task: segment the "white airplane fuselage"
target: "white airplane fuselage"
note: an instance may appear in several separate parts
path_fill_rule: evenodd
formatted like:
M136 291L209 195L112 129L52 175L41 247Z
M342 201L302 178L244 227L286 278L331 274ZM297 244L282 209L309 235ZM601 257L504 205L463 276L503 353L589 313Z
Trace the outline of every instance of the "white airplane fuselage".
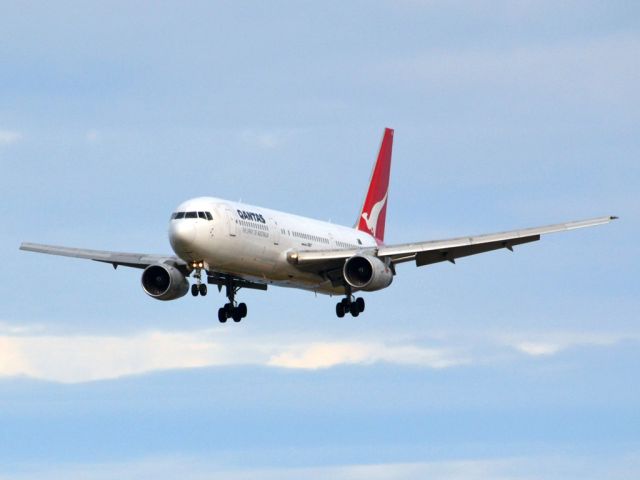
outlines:
M214 269L218 272L253 281L287 287L300 288L326 294L343 294L345 288L333 286L331 282L317 274L303 271L290 264L286 255L293 250L315 250L349 248L361 249L376 248L377 242L371 235L356 229L256 206L209 197L200 197L185 201L176 208L174 215L179 212L209 212L212 218L171 218L169 226L169 239L175 254L188 263L203 262L206 269Z

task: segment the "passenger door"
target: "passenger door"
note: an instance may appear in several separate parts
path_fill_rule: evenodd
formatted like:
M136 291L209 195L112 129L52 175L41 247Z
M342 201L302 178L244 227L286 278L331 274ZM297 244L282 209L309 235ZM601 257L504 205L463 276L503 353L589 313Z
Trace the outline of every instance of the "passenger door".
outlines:
M230 236L235 237L237 236L237 225L233 210L230 208L226 208L226 212L228 228L228 232Z
M273 245L279 245L281 236L280 227L275 219L270 219L272 234Z

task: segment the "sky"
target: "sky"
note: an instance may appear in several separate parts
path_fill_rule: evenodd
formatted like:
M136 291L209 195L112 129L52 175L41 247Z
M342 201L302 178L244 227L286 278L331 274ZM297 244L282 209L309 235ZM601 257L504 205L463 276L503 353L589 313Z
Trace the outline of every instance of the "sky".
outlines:
M83 478L380 479L633 479L640 468L640 289L639 285L640 183L640 7L632 2L407 0L371 2L4 2L0 19L0 210L4 223L0 239L0 480ZM403 263L390 289L365 295L368 310L358 318L335 318L334 299L294 290L240 291L250 315L239 324L219 325L215 312L226 300L213 289L207 297L158 302L143 294L138 270L18 251L22 241L121 251L171 253L167 237L168 215L185 199L208 194L349 225L355 222L384 127L396 129L386 231L388 243L447 238L608 215L621 216L610 225L548 236L533 244L422 268Z

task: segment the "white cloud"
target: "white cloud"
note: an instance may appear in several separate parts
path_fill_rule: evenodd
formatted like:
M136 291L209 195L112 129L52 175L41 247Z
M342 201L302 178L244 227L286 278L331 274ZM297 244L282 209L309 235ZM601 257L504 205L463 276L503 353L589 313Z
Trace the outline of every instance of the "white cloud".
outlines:
M244 143L261 148L262 149L268 150L277 148L282 142L281 138L275 133L260 132L248 131L244 131L240 136L240 138Z
M70 478L81 478L89 480L98 480L116 478L124 480L140 478L202 480L211 478L269 480L307 479L362 480L412 479L449 480L511 479L516 480L571 478L579 478L586 480L605 478L632 478L628 473L637 471L640 466L640 456L635 452L628 454L599 455L595 457L565 455L529 457L477 458L454 460L441 460L414 462L400 462L293 467L231 467L211 459L168 456L129 461L94 464L47 465L39 469L32 466L28 471L5 477L0 474L0 480L7 478L14 480L54 480Z
M287 137L290 133L282 131L267 131L245 130L239 134L239 140L244 144L264 150L273 150L281 147L286 141Z
M443 349L422 348L411 345L390 346L382 343L370 342L322 342L295 346L273 356L268 360L268 365L288 368L311 369L326 368L341 364L369 364L382 361L392 363L423 366L434 368L443 368L459 365L467 362L465 358L460 358L451 352Z
M540 334L532 333L507 336L500 334L484 333L433 337L426 341L413 338L354 340L347 339L310 341L306 338L276 336L246 336L232 330L213 329L184 332L149 332L123 336L77 335L69 336L48 334L38 327L31 328L17 327L0 323L0 377L22 376L64 383L75 383L114 378L163 370L230 365L256 365L290 369L321 369L344 365L368 365L380 362L434 369L440 369L512 359L515 352L538 357L553 355L572 347L591 346L610 346L625 340L640 340L640 335L560 332ZM504 357L505 345L513 353Z
M152 332L128 336L61 336L10 332L5 327L5 334L0 336L0 376L13 376L20 375L57 382L72 383L114 378L160 370L227 365L263 365L282 368L311 369L326 368L344 364L366 364L382 362L437 368L444 368L462 364L468 361L447 350L418 347L408 343L389 345L378 342L301 342L296 339L275 340L262 338L243 339L239 336L229 336L227 332L208 330L189 332Z
M9 145L14 144L18 142L23 139L23 135L20 132L12 130L4 130L0 129L0 146L5 145Z
M91 129L86 132L85 136L85 140L90 143L93 143L99 140L99 133L96 129Z
M0 376L30 375L33 373L28 362L20 348L12 338L6 337L0 337Z
M169 333L154 332L127 337L103 336L47 336L43 335L29 336L25 335L0 337L0 376L9 376L22 375L46 380L70 383L112 378L128 375L175 368L193 368L227 363L224 348L218 348L215 343L196 333Z
M560 345L548 343L532 342L520 342L515 345L515 348L522 352L532 356L547 355L552 355L560 351L562 348Z
M566 350L570 348L584 346L610 346L625 340L633 339L636 340L640 338L635 335L611 333L575 332L552 332L543 334L522 334L514 336L502 336L502 342L520 352L533 356L546 356L553 355Z

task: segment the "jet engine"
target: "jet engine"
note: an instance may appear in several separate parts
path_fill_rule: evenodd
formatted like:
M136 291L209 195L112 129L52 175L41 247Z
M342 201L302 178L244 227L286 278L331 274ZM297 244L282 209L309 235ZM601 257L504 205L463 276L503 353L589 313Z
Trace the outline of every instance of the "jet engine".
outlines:
M154 264L148 266L143 272L141 280L142 286L145 292L150 296L159 300L171 300L179 298L185 295L189 289L189 283L183 274L176 268L170 265L164 264Z
M343 275L347 283L352 287L359 290L368 291L376 291L387 287L392 283L393 277L393 271L382 261L376 257L368 255L355 255L346 260L343 269Z

